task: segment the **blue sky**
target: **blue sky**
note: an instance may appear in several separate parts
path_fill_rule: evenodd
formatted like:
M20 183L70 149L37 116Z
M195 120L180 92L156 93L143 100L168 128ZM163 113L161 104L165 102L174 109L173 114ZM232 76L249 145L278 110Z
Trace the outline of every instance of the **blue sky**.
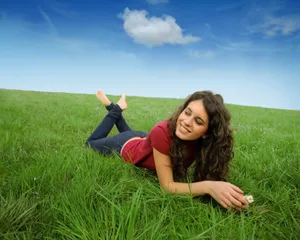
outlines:
M183 98L196 90L210 90L223 95L226 103L287 109L300 109L300 1L246 1L154 0L75 0L71 1L61 0L0 0L0 88L45 91L87 93L93 93L102 88L107 94L118 95L124 92L128 95L139 96Z

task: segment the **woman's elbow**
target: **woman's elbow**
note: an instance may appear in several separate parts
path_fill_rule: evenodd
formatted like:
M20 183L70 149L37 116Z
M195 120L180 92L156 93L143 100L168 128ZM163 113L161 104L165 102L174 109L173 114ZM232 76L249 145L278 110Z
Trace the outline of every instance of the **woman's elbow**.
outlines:
M161 184L161 188L167 193L170 193L172 195L176 194L176 189L175 191L174 183L169 183L165 184Z

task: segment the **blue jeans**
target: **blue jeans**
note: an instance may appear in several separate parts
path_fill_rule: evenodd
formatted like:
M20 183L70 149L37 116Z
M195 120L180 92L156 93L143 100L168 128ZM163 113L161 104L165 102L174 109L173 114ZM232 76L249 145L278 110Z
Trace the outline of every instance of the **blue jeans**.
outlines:
M138 131L133 131L128 125L122 115L122 109L116 104L111 103L106 109L109 111L102 121L86 141L86 146L90 146L95 150L102 154L108 155L114 152L121 153L121 150L125 142L134 137L145 137L148 135L146 132ZM107 137L114 125L115 124L117 128L120 133L114 136Z

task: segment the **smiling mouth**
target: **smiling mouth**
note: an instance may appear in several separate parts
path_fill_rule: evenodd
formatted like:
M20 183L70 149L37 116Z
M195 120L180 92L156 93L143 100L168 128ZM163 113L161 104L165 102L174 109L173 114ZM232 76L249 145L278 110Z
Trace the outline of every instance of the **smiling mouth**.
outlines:
M181 132L185 133L189 133L190 131L182 125L180 123L180 127L179 127L181 131Z

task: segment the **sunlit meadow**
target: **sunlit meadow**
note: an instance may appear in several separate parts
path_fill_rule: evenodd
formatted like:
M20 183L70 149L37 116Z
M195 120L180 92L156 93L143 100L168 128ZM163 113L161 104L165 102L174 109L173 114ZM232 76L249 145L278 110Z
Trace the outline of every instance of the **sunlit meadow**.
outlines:
M104 157L84 146L85 140L105 115L106 111L94 95L82 94L51 93L8 90L0 90L0 157L0 239L161 239L299 239L300 235L300 111L280 110L251 107L228 105L232 115L232 126L235 130L235 157L231 165L229 181L243 189L245 194L252 194L256 200L247 211L236 213L224 209L209 198L185 196L172 196L161 190L155 174L123 162L118 156ZM149 131L157 122L167 118L184 100L134 97L127 97L129 108L124 112L124 116L133 129ZM117 101L118 96L109 96L113 101ZM115 128L111 134L117 133Z

